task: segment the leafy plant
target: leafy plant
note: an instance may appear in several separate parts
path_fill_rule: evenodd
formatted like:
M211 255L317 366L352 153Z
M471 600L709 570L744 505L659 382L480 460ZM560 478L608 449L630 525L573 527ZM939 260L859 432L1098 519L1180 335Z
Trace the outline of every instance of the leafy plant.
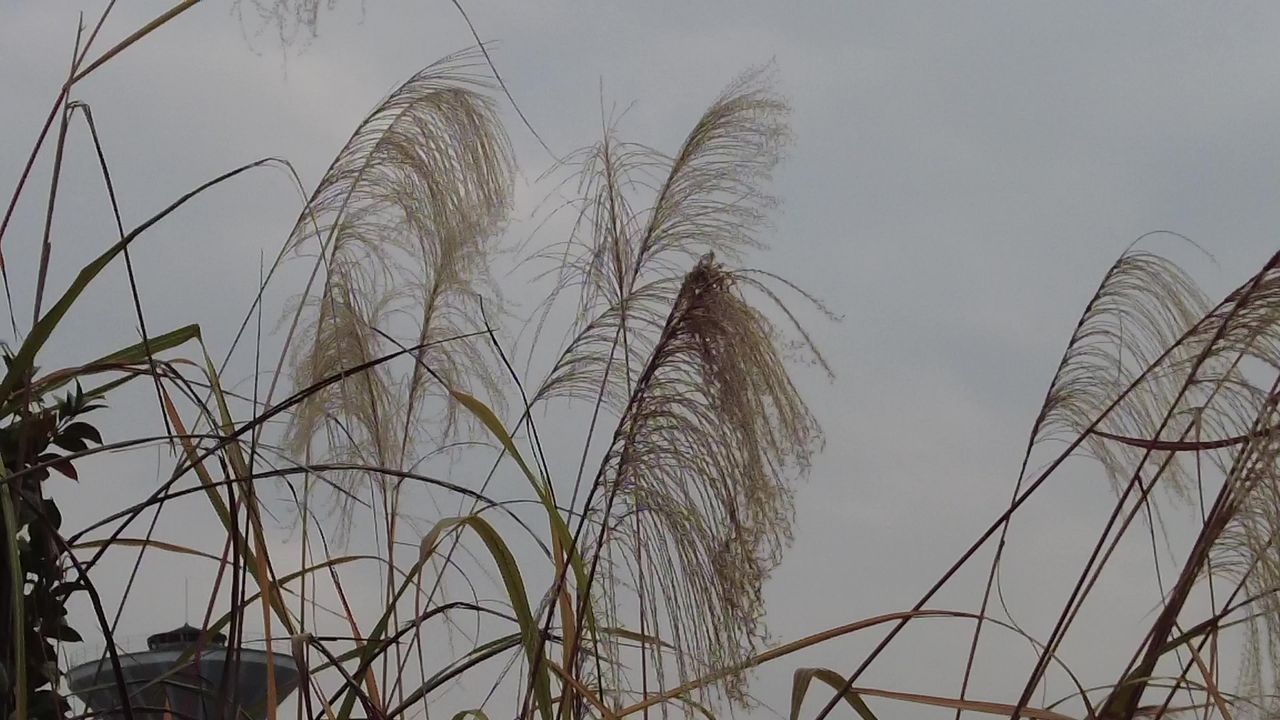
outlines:
M68 717L68 709L59 687L58 657L53 642L81 642L81 635L68 623L67 598L84 587L74 576L68 578L63 570L70 551L59 535L61 514L55 501L42 489L52 470L75 481L79 477L71 458L60 453L80 454L103 442L97 428L78 417L98 407L79 388L51 407L24 408L13 414L0 430L0 458L3 462L5 482L0 504L0 524L7 550L0 579L0 616L9 621L0 662L0 677L6 678L0 709L43 719ZM11 369L13 358L5 356Z

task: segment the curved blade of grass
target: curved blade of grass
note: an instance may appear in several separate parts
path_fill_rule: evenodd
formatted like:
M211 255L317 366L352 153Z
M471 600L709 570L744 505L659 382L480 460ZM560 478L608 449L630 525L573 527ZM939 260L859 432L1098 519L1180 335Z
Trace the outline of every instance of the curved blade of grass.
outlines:
M269 577L270 573L261 567L265 562L247 541L226 504L217 491L218 486L200 459L199 450L192 441L168 393L162 390L162 400L171 423L178 434L180 443L208 497L226 532L230 534L252 569L260 590L266 593L267 603L291 634L296 634L290 617L282 599ZM254 526L256 545L265 553L266 544L259 521ZM251 517L257 516L252 510L254 503L248 503ZM237 447L234 443L230 443L225 447Z
M141 234L199 194L242 173L275 161L269 157L242 166L222 174L190 191L138 226L81 269L68 288L59 299L34 326L23 342L0 383L0 401L4 406L0 411L7 414L14 410L13 393L25 382L33 367L36 356L66 314L93 280Z
M611 711L605 703L587 688L575 677L561 666L547 657L543 662L566 682L580 696L599 711L604 720L617 720L617 716Z
M434 525L423 538L419 558L409 570L393 595L388 601L383 613L374 627L363 640L357 641L363 645L360 654L360 661L351 676L357 681L369 677L368 670L386 646L384 639L398 603L408 589L415 584L418 575L432 555L442 534L446 531L460 524L462 518L445 518ZM354 692L348 692L338 712L338 720L347 720L354 709L355 702L358 698Z
M601 636L611 636L633 641L647 645L661 648L665 650L673 651L677 648L654 634L641 633L624 628L612 627L600 627L598 631Z
M1206 663L1201 654L1194 646L1188 646L1189 652L1203 679L1203 685L1210 698L1224 720L1232 720L1233 716L1229 709L1226 701L1218 687L1218 681L1214 678L1214 673ZM1215 659L1211 657L1210 664L1215 663Z
M593 634L597 631L595 616L589 600L585 595L590 585L587 572L570 531L554 502L545 481L539 479L520 453L513 440L501 422L489 407L477 398L464 392L449 387L450 394L465 408L477 418L515 461L535 492L547 515L553 535L558 539L560 547L564 549L569 567L573 570L580 596L579 603L585 610L585 627Z
M484 661L492 658L523 644L523 633L516 633L495 639L481 645L468 654L464 659L427 679L395 708L387 714L387 718L395 718L420 701L429 693Z
M574 538L552 498L547 480L539 478L525 461L505 427L489 407L477 398L465 392L449 388L449 392L458 402L478 419L516 462L534 490L547 515L552 533L556 540L553 544L561 550L569 567L573 569L579 596L579 605L583 612L583 622L588 633L594 635L598 628L588 594L591 585L589 575L581 558ZM541 683L548 677L545 668L541 668L534 660L542 654L541 633L534 633L536 647L530 650L529 656L538 679L534 680L535 692L542 693ZM555 584L563 589L564 571L558 560ZM546 699L549 707L550 692L548 688ZM572 626L566 621L566 629ZM544 698L539 698L540 706Z
M794 672L790 711L790 720L798 720L805 696L812 680L817 679L838 690L842 690L842 697L858 714L864 720L879 720L857 693L852 691L843 691L845 682L843 677L833 671L823 668L799 668Z
M357 561L368 560L381 562L382 558L371 555L350 555L325 560L280 577L272 583L278 588L286 585L293 581L318 571L328 569ZM253 603L261 599L262 595L260 591L246 597L237 608L232 609L210 625L206 631L210 637L229 624L234 615Z
M141 538L126 538L122 537L114 540L97 540L83 541L71 546L73 550L105 547L112 546L150 548L180 554L199 557L218 562L222 561L221 557L185 546L153 539Z
M0 510L3 514L4 526L7 530L4 539L8 556L7 562L10 570L10 604L12 612L11 627L13 650L14 684L15 706L13 712L14 720L27 720L27 687L25 639L24 578L19 555L16 514L8 485L0 488Z
M215 483L205 467L193 442L188 437L169 395L162 390L162 402L173 426L180 435L180 442L224 527L246 559L246 566L252 568L252 574L261 592L265 593L267 601L263 603L263 625L266 636L265 648L267 655L267 716L269 720L276 720L275 711L276 692L274 666L272 655L270 614L272 609L291 635L296 634L283 600L271 578L266 558L267 548L251 490L245 504L246 513L251 520L257 551L247 542L222 498L217 493ZM241 477L247 472L237 444L232 442L224 445L229 467ZM210 381L226 424L230 420L216 374L210 374Z
M200 324L190 324L160 335L152 336L146 341L135 344L100 358L88 364L94 365L125 363L139 363L147 360L146 347L150 347L153 353L177 347L193 339L199 340L201 336Z
M1015 715L1036 720L1076 720L1069 716L1035 707L1026 706L1019 708L1012 704L959 699L932 695L893 691L862 687L856 687L851 690L861 695L879 697L917 704L976 712L990 715L1011 716ZM842 679L844 677L834 674Z
M520 453L513 440L501 422L489 407L477 398L465 392L449 388L450 394L464 407L480 421L517 464L529 482L547 513L552 531L571 554L570 562L580 587L585 587L587 579L585 568L573 547L572 537L562 516L551 498L545 480L539 478Z
M200 326L196 324L191 324L135 344L77 367L67 368L53 372L33 382L33 387L39 393L45 393L59 388L72 380L84 375L113 369L117 366L143 363L148 361L147 350L149 346L152 354L175 348L193 339L199 339L201 335Z
M484 543L497 566L521 631L520 636L531 667L540 652L538 640L540 633L530 605L519 567L508 547L492 525L477 515L441 519L435 524L422 541L422 550L417 561L397 590L376 626L366 637L370 643L379 643L385 634L396 604L416 579L417 574L432 556L443 533L457 527L466 527L476 533ZM544 667L535 678L535 692L543 720L551 720L550 672ZM371 644L353 675L357 677L370 667L380 649ZM339 720L349 720L357 697L348 692L338 713Z
M40 380L41 384L60 381L63 374L71 375L81 371L96 369L101 366L128 365L146 362L148 358L146 350L149 346L153 353L178 347L193 339L199 340L201 336L200 325L191 324L163 334L151 337L146 341L140 342L94 360L79 367L65 369L51 374Z
M222 389L219 376L203 344L200 344L205 364L205 373L210 385L211 394L215 400L218 412L221 430L229 436L236 430L235 424L226 401L226 396ZM231 441L223 446L232 470L238 478L246 478L250 476L251 472L239 444ZM260 533L260 525L255 523L254 530L261 545L265 548L265 543Z
M408 622L404 623L393 633L389 634L380 642L385 645L393 645L401 641L403 637L418 629L426 620L451 610L463 608L472 610L478 613L490 614L512 622L516 622L515 617L470 602L456 601L434 607ZM314 667L312 671L317 673L347 662L360 659L365 650L364 646L359 644L352 649L333 655L332 659ZM363 638L354 637L358 644L364 642Z
M842 691L842 697L851 704L864 720L876 720L859 696L863 695L896 700L917 704L989 714L1011 716L1018 708L1011 704L959 699L941 696L860 687L846 688L846 679L837 672L824 668L801 668L796 671L792 697L791 720L797 720L804 693L812 679L817 679L832 687ZM1035 720L1074 720L1068 716L1041 708L1022 707L1018 715Z
M824 630L775 647L758 654L737 666L722 669L685 683L675 688L652 695L616 712L621 718L674 698L681 698L693 690L704 687L740 670L752 668L804 649L850 634L891 622L900 622L906 619L939 618L954 618L977 619L976 615L970 612L935 609L917 609L874 616Z
M274 572L270 565L266 540L252 484L245 484L244 489L246 497L245 508L258 552L250 554L255 581L261 589L269 593L270 602L262 605L267 670L266 687L267 691L266 708L268 720L276 720L277 693L273 657L270 610L274 610L290 636L295 635L297 631L272 578ZM217 371L202 343L202 351L211 392L216 402L222 431L229 435L235 431L235 423L230 413ZM228 464L237 478L249 478L252 474L252 468L245 458L238 442L230 442L223 445Z
M472 515L461 520L480 536L497 564L510 602L520 625L522 640L530 666L535 665L541 645L538 641L540 631L529 604L519 566L505 543L492 525L479 516ZM535 693L543 720L551 720L550 672L545 669L534 676Z
M95 387L85 391L85 397L93 399L97 399L103 397L112 390L140 376L131 374Z

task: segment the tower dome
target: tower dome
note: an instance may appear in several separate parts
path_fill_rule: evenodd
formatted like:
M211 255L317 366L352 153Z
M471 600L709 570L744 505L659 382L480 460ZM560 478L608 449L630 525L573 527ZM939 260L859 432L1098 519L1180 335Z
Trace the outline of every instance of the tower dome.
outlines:
M227 648L225 636L219 633L200 641L204 634L200 629L185 624L172 630L151 635L147 641L148 651L119 655L128 698L135 720L163 720L167 714L173 720L261 720L267 715L268 657L274 673L277 703L294 690L300 674L291 655L244 648ZM108 720L123 720L124 714L120 689L110 659L105 656L73 667L67 674L68 687L99 717Z

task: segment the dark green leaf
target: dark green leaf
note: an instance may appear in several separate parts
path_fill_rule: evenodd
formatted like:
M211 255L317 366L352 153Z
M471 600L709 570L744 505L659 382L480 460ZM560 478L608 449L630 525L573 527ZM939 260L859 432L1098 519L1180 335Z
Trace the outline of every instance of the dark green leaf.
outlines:
M69 452L80 452L88 449L88 445L83 438L71 436L60 435L53 438L53 443L59 447Z
M60 623L45 631L45 637L58 640L65 642L82 642L83 638L75 629L64 623Z
M99 431L93 426L85 422L73 422L66 426L59 435L64 438L68 437L87 440L99 445L103 442Z

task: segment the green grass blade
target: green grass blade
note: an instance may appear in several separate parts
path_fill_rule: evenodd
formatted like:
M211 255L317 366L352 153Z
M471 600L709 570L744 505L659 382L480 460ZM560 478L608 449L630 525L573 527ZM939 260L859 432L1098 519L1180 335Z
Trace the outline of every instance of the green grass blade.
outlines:
M275 161L269 158L244 165L222 174L188 192L138 226L81 269L68 288L59 299L33 327L20 347L0 384L0 403L4 404L0 412L11 414L15 408L12 397L21 384L25 383L34 365L35 358L66 314L93 280L141 234L199 194L246 171Z
M563 517L553 502L545 482L530 468L502 423L488 406L478 399L464 392L450 389L450 394L484 425L489 432L502 446L517 464L534 490L548 517L552 532L557 536L566 552L570 553L569 562L573 570L580 591L588 586L586 569L574 544L572 535ZM594 620L588 603L588 621L594 628Z
M82 376L115 366L137 364L148 362L147 350L148 344L153 355L179 346L193 339L197 339L201 337L199 324L192 324L149 339L147 343L141 342L97 359L79 367L68 368L51 373L36 381L35 392L41 395L57 389L69 382ZM110 387L115 387L123 383L118 383Z
M153 354L174 348L194 339L200 339L201 333L199 324L191 324L157 336L150 337L147 342L140 342L95 360L91 365L110 364L122 364L141 363L148 361L147 350L148 346Z
M468 527L480 537L497 566L520 629L520 635L530 666L538 665L540 669L535 680L535 693L543 720L551 720L551 691L550 674L545 663L535 663L541 646L538 642L540 630L533 615L520 569L509 548L492 525L477 515L441 519L435 524L422 541L422 550L416 563L400 585L377 624L365 639L369 646L353 676L358 677L369 668L379 652L394 608L404 593L415 581L417 575L433 555L442 535L456 527ZM357 698L354 693L347 693L337 716L339 720L349 720Z
M27 685L25 640L26 636L24 600L24 581L18 545L16 514L8 484L0 486L0 510L3 514L6 531L4 539L7 549L11 588L10 602L13 613L11 620L11 629L13 648L13 688L15 699L15 705L12 716L14 720L27 720Z
M514 648L522 647L524 635L517 633L498 638L478 646L460 661L427 679L387 715L391 717L399 717L413 705L421 701L427 694L464 673L474 666Z

